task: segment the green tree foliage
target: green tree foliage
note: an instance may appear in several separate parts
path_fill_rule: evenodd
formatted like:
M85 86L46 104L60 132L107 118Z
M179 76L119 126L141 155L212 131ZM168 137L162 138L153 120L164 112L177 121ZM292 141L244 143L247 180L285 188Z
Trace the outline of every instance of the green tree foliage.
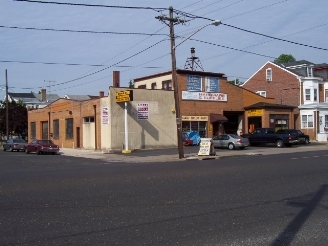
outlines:
M22 136L23 138L26 136L27 132L27 109L23 103L21 102L15 103L17 102L13 101L8 103L8 123L9 133L13 132L18 135ZM4 135L6 134L6 104L7 103L3 102L0 108L0 133Z
M273 61L276 63L281 63L279 64L283 63L294 62L297 60L290 54L281 54L278 58Z
M132 80L131 79L128 85L129 88L134 88L134 81Z

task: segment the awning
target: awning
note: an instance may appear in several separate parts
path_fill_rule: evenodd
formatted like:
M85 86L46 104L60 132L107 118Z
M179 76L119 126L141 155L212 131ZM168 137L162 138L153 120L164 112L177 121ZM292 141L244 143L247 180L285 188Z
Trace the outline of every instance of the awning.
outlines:
M218 122L227 122L228 120L224 115L218 114L210 114L210 121L211 123Z

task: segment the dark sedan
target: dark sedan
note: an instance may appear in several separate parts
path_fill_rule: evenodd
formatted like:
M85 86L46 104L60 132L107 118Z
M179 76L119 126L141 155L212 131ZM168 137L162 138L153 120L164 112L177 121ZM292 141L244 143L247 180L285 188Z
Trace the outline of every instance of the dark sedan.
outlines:
M24 151L26 143L27 142L23 139L19 139L18 138L14 139L10 139L6 141L3 145L3 151L4 151L8 150L12 152L12 151L16 150L17 151Z
M59 146L55 144L54 144L52 140L40 139L42 140L33 140L28 144L25 147L25 153L28 154L31 152L35 152L37 154L50 153L54 155L55 154L59 152Z

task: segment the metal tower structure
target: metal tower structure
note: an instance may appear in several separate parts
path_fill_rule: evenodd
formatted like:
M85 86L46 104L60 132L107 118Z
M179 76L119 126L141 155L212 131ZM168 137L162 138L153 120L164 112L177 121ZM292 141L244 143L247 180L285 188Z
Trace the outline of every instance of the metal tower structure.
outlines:
M191 57L187 58L184 68L184 69L193 71L197 71L199 68L201 71L205 71L204 70L200 61L198 57L195 56L195 49L193 46L191 49Z

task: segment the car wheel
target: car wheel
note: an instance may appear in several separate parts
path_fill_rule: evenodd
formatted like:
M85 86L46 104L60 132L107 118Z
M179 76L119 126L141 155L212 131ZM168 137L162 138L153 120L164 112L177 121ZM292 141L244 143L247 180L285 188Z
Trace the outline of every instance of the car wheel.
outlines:
M284 142L281 140L277 140L276 142L276 146L280 148L284 147Z
M229 142L228 147L231 151L232 150L236 148L235 147L234 144L230 143Z
M12 152L13 152L12 146L10 146L9 151Z
M304 143L307 144L309 144L309 140L310 139L306 138Z
M3 151L6 151L6 149L3 145Z
M29 154L29 152L27 148L25 150L26 155L27 154Z
M38 150L36 150L36 155L40 155L42 153Z

